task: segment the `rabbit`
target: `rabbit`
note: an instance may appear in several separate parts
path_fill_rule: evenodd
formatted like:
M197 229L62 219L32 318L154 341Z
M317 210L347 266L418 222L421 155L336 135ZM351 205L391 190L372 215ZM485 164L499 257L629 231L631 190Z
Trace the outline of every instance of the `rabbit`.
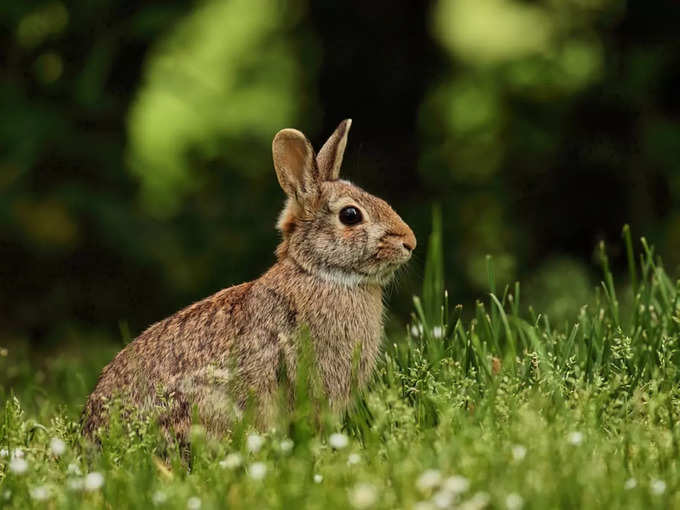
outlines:
M293 379L297 354L295 337L304 327L313 347L312 359L331 409L342 412L349 405L352 386L365 387L375 367L383 332L383 289L398 268L409 260L417 242L413 231L385 201L338 177L352 119L343 120L316 156L309 140L297 129L283 129L274 136L272 148L275 173L287 199L276 225L283 238L275 251L277 262L258 279L225 289L150 326L115 356L103 370L83 410L83 431L94 439L108 423L107 403L117 396L143 412L161 409L158 418L162 430L186 439L195 412L207 432L223 437L254 396L257 428L265 428L271 423L272 409L278 389L281 364L286 363L286 378Z

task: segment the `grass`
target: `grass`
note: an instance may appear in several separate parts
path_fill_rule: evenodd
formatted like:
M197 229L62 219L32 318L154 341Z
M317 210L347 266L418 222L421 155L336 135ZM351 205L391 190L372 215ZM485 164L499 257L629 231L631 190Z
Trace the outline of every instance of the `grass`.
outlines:
M59 355L40 365L28 361L30 355L12 350L0 358L0 508L317 508L326 510L334 508L679 508L680 411L678 283L671 280L643 238L637 263L628 229L624 229L631 284L619 298L603 246L600 251L605 279L573 321L559 326L520 303L520 285L496 290L492 258L487 261L491 293L486 301L475 303L473 319L462 319L461 306L450 307L443 286L442 247L437 218L429 247L422 300L415 297L412 322L401 338L389 338L375 382L350 415L339 421L330 418L315 427L308 396L276 429L258 436L244 420L230 438L219 441L206 437L199 425L194 427L190 465L174 449L164 452L152 422L116 423L99 450L83 442L79 434L78 413L100 367L113 352L86 351L85 355Z

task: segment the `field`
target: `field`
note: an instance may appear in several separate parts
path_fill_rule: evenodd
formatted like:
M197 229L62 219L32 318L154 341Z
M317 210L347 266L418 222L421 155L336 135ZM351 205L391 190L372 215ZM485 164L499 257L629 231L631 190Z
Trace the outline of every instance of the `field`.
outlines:
M17 347L0 351L0 508L314 508L515 509L548 508L680 508L680 431L676 425L680 415L679 288L644 241L633 243L628 229L624 229L630 273L625 286L614 283L602 245L603 282L573 320L559 325L521 301L520 285L496 289L492 258L487 261L490 293L484 301L462 307L450 303L442 283L441 240L436 227L429 242L422 295L414 300L414 312L404 333L387 338L379 372L368 392L359 397L354 411L342 419L316 413L315 393L300 387L298 404L273 431L257 435L245 419L227 440L207 438L199 425L194 426L190 459L176 448L165 449L152 422L116 422L99 449L85 443L79 435L79 413L101 367L114 354L114 347L62 353L40 359Z

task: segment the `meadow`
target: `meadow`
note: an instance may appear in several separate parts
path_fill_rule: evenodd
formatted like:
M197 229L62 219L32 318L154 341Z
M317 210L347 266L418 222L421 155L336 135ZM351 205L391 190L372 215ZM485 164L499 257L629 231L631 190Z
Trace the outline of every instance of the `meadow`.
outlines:
M679 288L645 240L633 242L628 228L623 231L630 273L624 282L614 282L603 244L599 248L604 280L572 320L553 324L548 316L522 302L520 284L497 289L493 258L486 259L490 294L476 303L450 303L442 282L444 270L440 229L436 221L428 246L422 294L414 299L413 314L402 334L389 334L376 378L364 395L358 395L353 411L340 419L317 413L316 394L298 382L298 402L272 431L256 433L245 416L228 439L208 438L198 423L192 430L191 454L164 445L152 420L116 420L98 448L81 439L78 416L101 368L116 351L114 346L62 350L45 358L11 346L0 351L0 507L10 509L39 508L301 508L412 509L680 508L679 482L680 432L676 424L680 415Z

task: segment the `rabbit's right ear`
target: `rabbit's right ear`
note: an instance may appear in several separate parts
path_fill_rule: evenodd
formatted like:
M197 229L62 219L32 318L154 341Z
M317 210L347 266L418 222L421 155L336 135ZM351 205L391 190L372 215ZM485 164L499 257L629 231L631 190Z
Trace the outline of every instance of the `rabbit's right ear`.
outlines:
M316 164L314 150L304 134L297 130L288 128L280 131L275 136L272 144L273 160L276 173L280 185L286 194L301 203L305 201L305 198L316 191L318 187L318 172Z
M316 159L320 177L324 181L330 181L338 179L343 158L347 142L348 133L352 123L352 119L345 119L339 125L329 139L328 139L319 152Z

